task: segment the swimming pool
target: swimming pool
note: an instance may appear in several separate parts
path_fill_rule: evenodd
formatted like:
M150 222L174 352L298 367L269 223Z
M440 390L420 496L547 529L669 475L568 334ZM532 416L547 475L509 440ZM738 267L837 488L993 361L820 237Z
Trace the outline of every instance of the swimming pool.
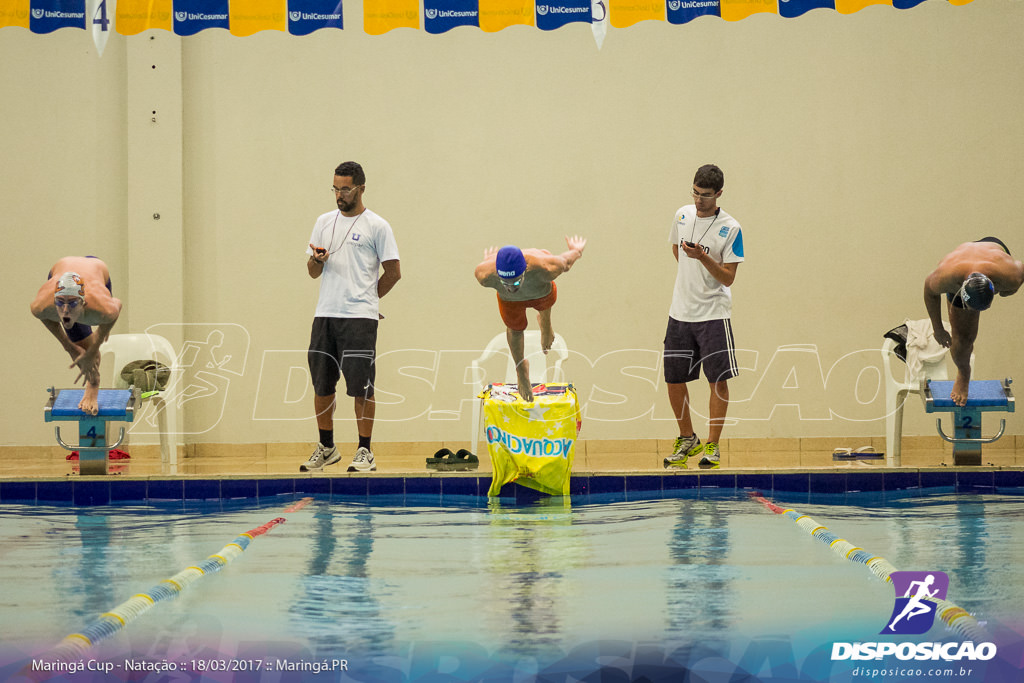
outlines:
M598 675L603 680L695 680L712 681L855 680L1020 681L1024 624L1024 570L1019 563L1024 536L1024 489L999 495L942 490L825 496L777 493L770 502L805 516L900 570L943 571L950 577L948 600L963 608L999 651L987 660L833 659L835 642L964 642L967 637L939 621L923 635L881 636L894 605L894 590L862 562L845 559L787 515L774 513L743 490L687 489L653 500L622 500L621 496L581 505L556 497L524 506L473 497L441 506L405 498L395 506L320 497L281 496L279 500L156 503L85 507L0 504L0 622L3 626L0 679L30 671L37 680L56 674L56 680L571 681ZM69 634L87 632L99 617L225 548L246 532L283 519L255 536L236 555L81 651L83 668L90 661L99 672L52 668L54 648Z

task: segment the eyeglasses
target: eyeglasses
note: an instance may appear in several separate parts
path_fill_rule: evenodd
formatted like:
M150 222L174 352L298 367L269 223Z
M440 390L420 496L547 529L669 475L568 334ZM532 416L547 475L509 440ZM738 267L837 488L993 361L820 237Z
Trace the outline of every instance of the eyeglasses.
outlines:
M331 190L334 194L336 196L348 195L352 193L362 185L358 185L354 187L349 187L339 188L332 186Z
M55 298L54 302L56 307L65 307L69 309L73 310L78 307L79 304L82 303L78 298Z
M691 196L695 199L714 199L718 192L704 193L700 193L695 190L691 190Z
M515 288L520 286L524 280L525 272L514 279L507 279L499 277L499 279L504 286L509 289Z

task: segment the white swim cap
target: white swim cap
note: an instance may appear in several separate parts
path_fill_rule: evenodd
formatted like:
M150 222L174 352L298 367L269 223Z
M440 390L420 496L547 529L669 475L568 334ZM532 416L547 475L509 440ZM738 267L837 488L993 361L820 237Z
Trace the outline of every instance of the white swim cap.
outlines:
M84 301L84 285L80 276L74 272L66 272L58 279L54 296L57 297L67 297L72 296L80 298Z

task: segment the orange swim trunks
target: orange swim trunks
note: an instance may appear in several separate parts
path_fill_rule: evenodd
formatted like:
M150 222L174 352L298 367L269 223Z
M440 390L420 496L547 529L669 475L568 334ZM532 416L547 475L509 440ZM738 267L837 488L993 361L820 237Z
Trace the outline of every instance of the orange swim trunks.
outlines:
M498 305L502 320L508 328L515 330L525 330L528 324L526 313L526 308L532 308L538 311L547 310L553 306L557 298L557 286L552 282L550 294L537 299L522 301L505 301L498 295Z

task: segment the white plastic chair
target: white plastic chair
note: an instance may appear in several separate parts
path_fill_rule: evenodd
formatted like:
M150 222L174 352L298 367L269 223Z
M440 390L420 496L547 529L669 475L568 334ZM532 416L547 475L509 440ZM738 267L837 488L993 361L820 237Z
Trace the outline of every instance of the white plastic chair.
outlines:
M157 413L157 419L160 436L161 458L162 463L173 467L177 467L177 447L180 441L177 401L164 401L162 395L168 391L179 378L176 355L170 342L161 336L149 334L111 334L101 347L101 368L110 368L113 373L113 384L115 388L127 388L127 384L121 377L121 371L128 363L138 360L152 359L164 363L171 371L167 388L163 391L154 393L150 398Z
M502 333L492 338L483 352L471 365L471 375L477 383L474 392L474 397L485 389L492 382L518 383L516 368L509 349L506 334ZM556 332L550 351L546 355L541 351L540 332L536 330L527 330L524 334L524 357L529 363L530 377L531 383L565 382L561 365L568 357L568 350L564 338ZM487 379L483 365L490 359L503 353L507 358L506 372L501 380ZM474 400L473 405L471 444L470 451L476 455L481 425L481 400Z
M923 379L938 380L949 380L949 373L947 365L948 351L939 361L923 363L921 373L912 377L908 366L895 355L896 342L885 337L881 350L883 365L883 381L885 385L886 413L886 466L897 467L901 465L901 442L904 404L909 394L921 394L921 383ZM902 372L897 368L894 375L893 360L897 366L902 366ZM973 369L974 357L972 353L971 364ZM896 375L901 375L903 379L897 380Z

